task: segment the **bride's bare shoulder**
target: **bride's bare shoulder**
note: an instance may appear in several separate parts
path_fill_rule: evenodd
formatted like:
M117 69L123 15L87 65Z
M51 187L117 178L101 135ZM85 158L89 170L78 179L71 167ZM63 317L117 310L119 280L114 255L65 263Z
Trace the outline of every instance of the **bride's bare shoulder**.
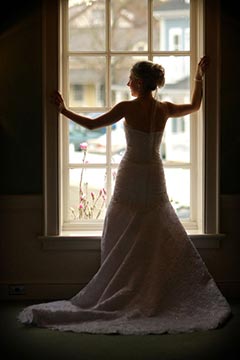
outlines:
M159 107L164 109L167 108L168 104L168 102L166 101L162 101L156 100L156 102Z
M122 107L127 109L128 108L132 108L134 106L135 100L135 99L133 100L124 100L120 102L117 104L115 105L118 106L122 106Z
M163 115L167 116L168 114L169 105L167 104L170 104L166 101L157 101L157 104L158 108L162 115Z

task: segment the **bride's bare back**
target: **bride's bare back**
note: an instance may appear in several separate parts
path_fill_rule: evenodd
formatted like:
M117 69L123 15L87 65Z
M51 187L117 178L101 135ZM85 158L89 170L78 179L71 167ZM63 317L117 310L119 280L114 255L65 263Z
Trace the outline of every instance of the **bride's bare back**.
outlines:
M158 101L153 98L145 99L141 99L137 99L132 101L126 102L126 109L125 120L128 125L133 128L141 131L148 132L163 131L168 117L167 114L167 108L166 104Z

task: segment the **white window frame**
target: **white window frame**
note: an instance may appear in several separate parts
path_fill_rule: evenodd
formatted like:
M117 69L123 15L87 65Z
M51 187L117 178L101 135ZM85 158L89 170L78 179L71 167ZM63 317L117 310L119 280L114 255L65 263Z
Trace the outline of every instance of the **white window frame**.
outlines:
M202 121L192 121L193 126L191 131L195 131L194 127L197 127L197 134L204 134L204 151L201 151L201 144L199 140L197 145L202 158L198 162L199 166L196 173L198 176L196 180L201 182L202 177L204 181L204 192L198 192L199 201L204 204L202 211L203 226L201 234L192 235L199 247L203 246L202 238L211 238L214 242L204 244L208 247L215 247L220 237L219 230L219 114L220 106L219 102L220 76L220 5L219 0L209 2L202 0L191 0L197 3L199 16L191 21L197 21L197 26L205 28L204 38L190 39L201 46L211 59L212 66L205 79L205 95L201 113ZM43 238L48 239L55 238L69 239L71 233L62 235L60 227L61 221L59 201L61 194L61 170L59 154L59 143L62 135L57 112L48 99L53 89L62 88L60 72L61 66L61 33L61 5L59 0L48 1L44 0L43 5L43 90L44 146L44 231ZM78 237L82 239L86 238L86 233ZM99 241L99 236L91 238ZM202 55L198 53L195 60ZM214 35L211 30L214 25ZM204 166L200 165L204 159ZM195 69L190 69L193 74Z
M188 231L201 231L202 221L201 222L202 208L202 201L201 197L197 198L195 194L202 193L202 177L198 178L196 174L198 173L196 164L199 164L199 151L201 154L200 144L198 150L197 131L199 135L199 130L195 124L202 120L199 112L190 116L191 157L189 163L174 162L164 162L164 169L181 169L190 171L190 220L182 220L183 224ZM106 90L107 100L106 106L102 108L74 107L70 110L83 112L86 111L107 111L111 105L110 98L111 89L109 88L110 70L110 62L111 57L119 54L127 56L134 54L128 51L114 52L110 47L110 29L106 31L106 50L103 50L94 52L90 51L76 52L68 50L68 6L67 1L62 1L62 27L63 33L62 44L61 71L63 83L61 91L67 102L69 97L68 88L68 75L69 71L68 64L68 59L72 56L81 58L81 56L96 56L103 55L107 60L108 68L107 66L106 82L108 85ZM61 146L62 181L61 226L61 232L87 232L102 231L103 222L98 220L85 221L81 220L80 222L72 221L66 221L69 210L66 205L68 203L69 173L69 169L74 167L78 168L78 165L69 164L68 125L68 121L61 116L61 123L62 136L60 144ZM189 56L195 65L197 56L194 56L200 45L196 34L198 26L198 18L195 13L197 9L194 3L191 6L191 17L196 21L191 21L191 27L192 41L190 50L177 50L173 49L171 39L172 35L170 30L169 36L170 46L169 50L159 51L155 51L152 47L152 19L149 15L148 24L148 31L149 35L148 44L148 51L136 51L136 55L147 56L151 61L154 56L169 56L173 55L180 56ZM107 175L107 193L111 194L111 177L110 172L118 167L116 164L112 164L111 160L112 159L110 145L107 151L106 164L88 164L83 167L87 169L100 169L106 167ZM111 23L110 17L111 13L109 6L110 2L106 1L106 26ZM182 39L182 28L172 28L173 36L176 33L180 34ZM107 145L110 143L111 127L107 128ZM148 0L148 9L150 15L152 11L152 2ZM170 12L165 16L172 18L173 14ZM180 16L185 16L182 10ZM175 11L175 16L179 14ZM191 84L193 83L193 79L191 79ZM202 133L199 137L202 138Z

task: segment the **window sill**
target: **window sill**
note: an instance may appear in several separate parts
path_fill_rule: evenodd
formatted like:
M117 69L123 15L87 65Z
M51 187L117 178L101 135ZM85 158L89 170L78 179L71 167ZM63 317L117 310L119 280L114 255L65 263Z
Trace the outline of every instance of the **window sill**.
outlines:
M101 247L101 236L98 234L84 234L53 236L38 236L41 241L43 250L69 250L92 251L100 251ZM225 235L223 234L191 234L190 237L194 245L199 249L215 249L220 248L221 242Z

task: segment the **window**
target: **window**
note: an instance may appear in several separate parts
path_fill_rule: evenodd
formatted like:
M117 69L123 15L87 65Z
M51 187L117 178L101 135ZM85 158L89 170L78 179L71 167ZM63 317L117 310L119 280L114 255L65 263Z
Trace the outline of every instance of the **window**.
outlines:
M71 99L76 102L80 102L80 105L82 101L83 103L84 98L83 93L84 95L84 90L82 85L76 84L72 84L70 87L70 95ZM79 105L78 103L77 105Z
M180 118L173 118L172 121L172 131L173 133L177 133L181 132L184 133L185 131L185 121L184 117Z
M182 29L180 28L171 28L169 32L169 50L175 50L177 51L182 48Z
M196 24L190 24L194 7L190 8L190 3L177 0L159 1L139 0L120 2L115 0L107 1L87 2L83 0L63 1L62 73L64 97L73 111L93 115L106 111L117 102L132 98L126 85L130 68L135 61L142 59L149 59L162 64L166 71L166 82L164 90L158 94L159 98L181 103L189 101L191 89L190 84L192 75L190 71L191 62L195 62L197 46L190 49L189 42L183 40L186 33L196 34ZM112 127L96 131L87 131L79 126L73 126L72 122L65 119L62 123L62 137L61 141L62 157L62 231L101 230L105 214L114 186L114 181L119 163L125 150L124 130L121 122ZM184 119L170 119L168 123L163 141L165 170L169 195L179 217L187 228L198 229L196 214L201 205L194 194L198 192L196 185L196 170L197 152L195 139L197 128L191 126L193 120L188 117Z
M130 98L126 84L130 67L137 59L149 59L160 63L166 68L166 86L159 94L160 99L181 102L188 101L191 93L191 85L197 59L203 54L203 49L217 61L218 45L209 32L204 43L203 18L206 29L215 22L217 32L219 27L217 15L219 10L218 0L214 1L204 9L202 0L180 1L176 0L162 1L155 0L127 1L123 3L116 0L83 1L63 0L59 2L55 0L49 4L45 3L44 37L47 51L45 55L45 81L44 85L46 92L60 86L69 107L75 111L93 116L107 110L118 101ZM105 211L114 187L114 181L119 163L125 148L123 131L121 122L107 128L92 132L77 126L65 119L58 121L55 110L47 106L47 98L45 101L45 235L58 235L65 232L72 233L83 233L91 229L101 231ZM206 93L215 94L210 101L206 98L201 111L194 115L183 119L169 119L160 151L164 160L164 164L170 198L185 228L191 233L216 233L218 226L218 185L217 180L218 162L217 143L218 106L217 95L218 73L213 71L206 82ZM92 212L84 208L86 201L95 203L97 199L97 204ZM176 177L181 191L176 190ZM55 122L46 120L54 117ZM73 138L79 136L75 143ZM59 5L59 13L55 12Z

